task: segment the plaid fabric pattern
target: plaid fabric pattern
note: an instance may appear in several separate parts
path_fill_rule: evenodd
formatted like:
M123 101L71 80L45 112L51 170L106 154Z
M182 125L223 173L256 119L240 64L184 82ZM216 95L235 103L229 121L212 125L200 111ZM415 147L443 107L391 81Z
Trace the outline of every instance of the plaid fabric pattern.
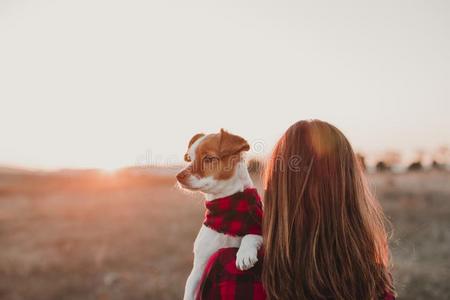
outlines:
M262 202L256 189L252 188L248 188L241 192L236 193L230 196L225 197L212 200L205 203L206 208L205 219L203 224L218 232L234 236L243 236L247 234L254 234L261 235L262 233L261 225L262 221Z
M245 271L238 270L235 264L238 248L221 248L211 256L204 271L197 293L196 300L266 300L266 295L262 285L261 278L262 264L260 259L254 267Z

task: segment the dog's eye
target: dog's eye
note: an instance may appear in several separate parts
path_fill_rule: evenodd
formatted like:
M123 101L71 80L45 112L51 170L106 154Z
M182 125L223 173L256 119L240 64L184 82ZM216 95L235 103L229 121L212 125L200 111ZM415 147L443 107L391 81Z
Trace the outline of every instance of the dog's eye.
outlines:
M190 156L186 153L184 156L184 160L187 162L191 162L191 160Z
M207 155L207 156L204 157L203 160L205 163L209 163L214 162L219 159L216 157Z

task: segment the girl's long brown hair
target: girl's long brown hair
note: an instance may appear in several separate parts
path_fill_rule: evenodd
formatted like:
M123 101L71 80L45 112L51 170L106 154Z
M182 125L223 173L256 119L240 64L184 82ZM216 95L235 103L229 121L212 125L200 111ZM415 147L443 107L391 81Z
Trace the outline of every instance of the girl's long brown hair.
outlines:
M378 202L370 192L362 170L348 140L337 128L323 121L313 121L300 121L289 128L276 145L266 170L263 229L265 255L262 278L269 299L359 299L382 299L385 292L394 293L389 271L389 254L385 224L385 218Z

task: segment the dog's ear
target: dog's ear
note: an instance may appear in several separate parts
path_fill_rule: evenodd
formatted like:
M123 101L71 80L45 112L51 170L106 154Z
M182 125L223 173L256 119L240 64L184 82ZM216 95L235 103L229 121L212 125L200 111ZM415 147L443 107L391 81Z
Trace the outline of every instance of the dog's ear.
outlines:
M240 152L247 151L251 148L250 147L247 141L243 138L239 136L230 133L226 131L222 128L219 134L220 135L219 140L219 155L222 157L240 153Z
M203 133L198 133L194 135L189 142L188 147L188 149L200 138L206 135ZM190 162L191 160L191 159L188 154L189 153L185 153L184 158L184 159L186 162Z

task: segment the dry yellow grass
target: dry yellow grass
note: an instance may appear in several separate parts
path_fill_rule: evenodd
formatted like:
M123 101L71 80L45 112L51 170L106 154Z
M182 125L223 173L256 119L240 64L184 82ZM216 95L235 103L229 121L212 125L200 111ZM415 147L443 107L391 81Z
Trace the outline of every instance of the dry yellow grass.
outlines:
M174 187L174 180L170 177L153 176L142 173L124 172L113 176L92 171L75 174L0 174L0 299L159 299L181 299L185 280L192 263L191 245L202 221L203 204L200 196L183 192ZM400 299L449 299L450 241L450 176L446 173L420 173L396 175L371 175L370 179L388 215L392 220L394 231L392 246L395 262L395 277Z

